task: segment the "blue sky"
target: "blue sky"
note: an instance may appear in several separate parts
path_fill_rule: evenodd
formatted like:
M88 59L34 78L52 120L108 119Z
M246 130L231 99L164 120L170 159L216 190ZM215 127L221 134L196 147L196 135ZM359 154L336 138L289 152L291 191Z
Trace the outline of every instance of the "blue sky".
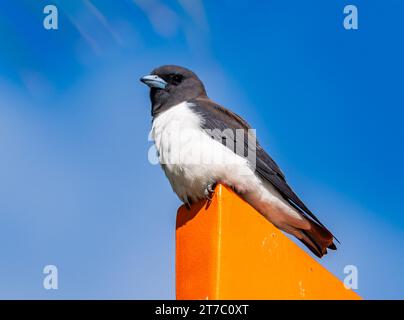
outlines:
M342 280L344 265L356 265L359 271L359 294L368 299L404 298L402 273L404 258L402 246L404 231L403 179L403 87L404 61L402 1L299 1L196 1L179 0L53 1L7 0L0 3L0 246L0 298L100 298L145 299L174 298L174 239L176 210L180 204L159 167L148 163L150 116L149 92L137 79L161 64L178 64L194 69L204 82L210 97L245 117L256 130L260 141L281 166L292 186L342 242L337 250L320 262ZM358 5L360 30L348 31L343 28L343 7L348 4ZM43 28L43 6L52 3L58 6L60 29L48 31ZM57 265L59 272L59 290L44 290L42 268L49 264Z

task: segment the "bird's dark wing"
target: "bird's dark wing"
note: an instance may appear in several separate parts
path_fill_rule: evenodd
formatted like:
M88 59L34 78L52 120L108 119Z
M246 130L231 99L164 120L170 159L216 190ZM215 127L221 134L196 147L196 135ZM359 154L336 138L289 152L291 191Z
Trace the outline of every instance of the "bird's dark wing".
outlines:
M237 135L235 132L238 128L244 130L244 154L246 155L250 147L248 141L248 129L251 129L248 123L236 114L206 98L198 98L188 102L192 104L191 108L196 112L200 114L204 120L203 125L203 129L209 129L213 139L220 141L228 147L227 139L236 139ZM256 172L261 179L270 182L282 196L287 201L304 216L315 221L322 226L324 226L319 220L306 206L293 191L286 181L283 173L276 163L264 150L256 140L255 146L256 150L255 168ZM229 134L229 128L233 134ZM237 144L235 140L233 145ZM222 136L216 136L220 134Z

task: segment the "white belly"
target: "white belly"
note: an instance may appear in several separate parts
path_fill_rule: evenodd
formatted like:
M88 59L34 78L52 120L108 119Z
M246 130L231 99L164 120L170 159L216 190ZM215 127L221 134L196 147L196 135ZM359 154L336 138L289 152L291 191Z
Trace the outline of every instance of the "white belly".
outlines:
M154 119L151 136L159 153L160 162L169 180L174 191L183 202L196 201L205 197L205 190L208 185L218 182L234 187L238 192L242 193L248 190L259 188L262 183L255 175L248 163L247 159L237 155L225 146L211 138L201 127L203 119L189 108L188 103L184 102L169 109Z

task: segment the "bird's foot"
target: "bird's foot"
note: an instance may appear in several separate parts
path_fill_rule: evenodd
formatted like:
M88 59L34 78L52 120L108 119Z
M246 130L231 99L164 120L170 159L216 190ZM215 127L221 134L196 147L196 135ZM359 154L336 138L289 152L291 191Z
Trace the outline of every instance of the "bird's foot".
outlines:
M184 204L187 210L190 211L191 209L192 201L191 199L187 197L186 199L186 203L185 201Z
M205 196L208 202L207 205L211 205L210 204L213 199L214 191L215 191L216 183L211 183L213 184L208 184L204 192L205 194Z

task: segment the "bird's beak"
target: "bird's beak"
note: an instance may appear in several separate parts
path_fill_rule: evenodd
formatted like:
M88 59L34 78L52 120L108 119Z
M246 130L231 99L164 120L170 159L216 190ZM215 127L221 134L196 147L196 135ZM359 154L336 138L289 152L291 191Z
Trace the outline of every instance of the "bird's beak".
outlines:
M163 79L156 75L146 75L141 78L140 81L144 83L151 88L165 89L167 85L167 82L163 80Z

